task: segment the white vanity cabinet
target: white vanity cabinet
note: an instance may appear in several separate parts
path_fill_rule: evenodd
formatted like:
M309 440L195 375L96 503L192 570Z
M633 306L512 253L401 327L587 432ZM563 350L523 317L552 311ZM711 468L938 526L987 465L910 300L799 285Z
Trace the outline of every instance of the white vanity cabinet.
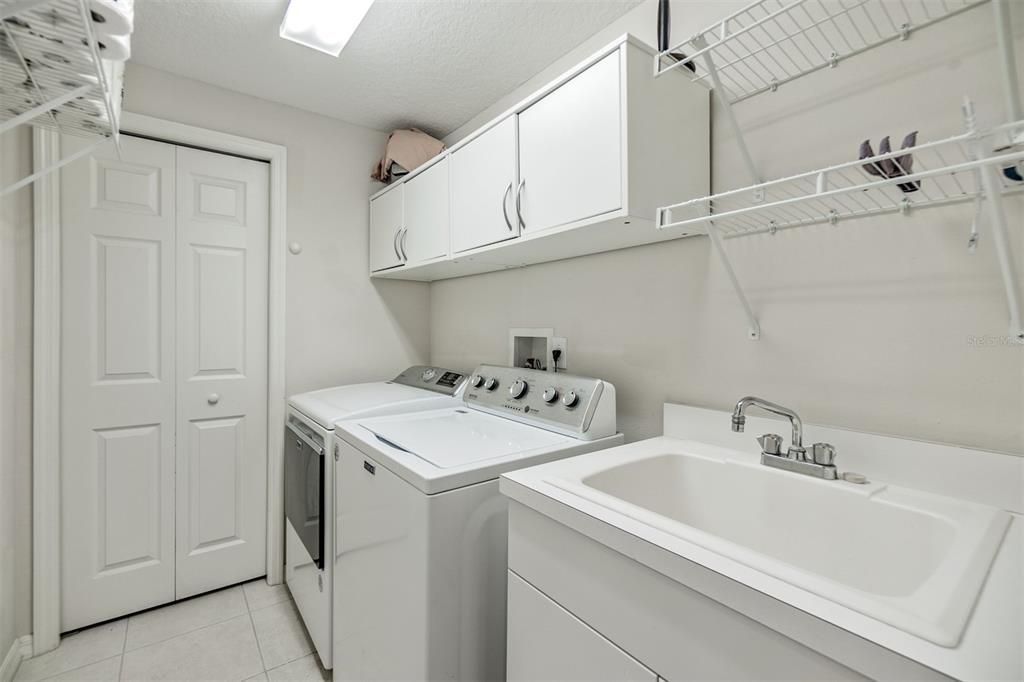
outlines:
M469 141L451 154L452 204L451 241L453 254L515 238L519 235L519 225L512 198L516 188L516 119L511 115Z
M404 221L405 233L400 245L407 267L448 255L449 246L450 203L449 188L449 160L446 156L404 184Z
M656 682L657 676L631 656L518 576L510 570L508 580L507 682L536 682L540 680L558 680L566 682L616 682L637 681Z
M410 257L403 267L375 270L375 277L429 281L567 258L688 236L681 231L655 229L656 207L687 197L705 196L710 190L710 92L704 85L692 82L683 68L655 77L651 74L655 50L626 34L454 145L446 154L450 168L450 254L423 263ZM414 184L422 172L416 170L400 183ZM411 227L405 242L413 240Z
M593 679L654 679L658 677L677 682L685 680L865 680L864 676L808 647L725 606L513 499L509 505L508 570L525 584L514 587L511 578L508 594L508 679L562 679L562 672L576 665L580 674ZM917 674L914 679L937 679L940 675ZM538 598L549 599L550 604L538 605ZM524 643L538 648L526 650Z
M526 109L518 115L520 180L521 188L517 193L517 204L524 232L535 232L584 220L620 209L623 205L623 114L621 84L621 54L616 52L606 56Z
M403 261L399 247L403 229L403 201L404 185L399 185L390 188L385 192L376 196L371 200L369 210L369 259L371 272L378 272L399 266Z

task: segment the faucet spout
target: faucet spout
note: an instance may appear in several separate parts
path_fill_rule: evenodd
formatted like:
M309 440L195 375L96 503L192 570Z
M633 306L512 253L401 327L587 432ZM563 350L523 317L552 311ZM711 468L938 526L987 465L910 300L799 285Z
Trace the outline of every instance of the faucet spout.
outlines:
M737 402L732 415L731 424L732 432L743 432L745 427L746 411L749 407L754 406L789 419L792 427L792 449L798 457L805 452L802 443L802 421L795 411L785 407L754 396L746 396Z

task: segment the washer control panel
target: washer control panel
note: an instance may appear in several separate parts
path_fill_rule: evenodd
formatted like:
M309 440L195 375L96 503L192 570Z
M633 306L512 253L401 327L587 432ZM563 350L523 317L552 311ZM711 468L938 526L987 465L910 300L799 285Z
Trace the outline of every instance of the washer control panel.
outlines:
M588 432L602 400L610 400L611 415L614 414L614 387L599 379L529 369L482 365L470 376L463 399L467 405L551 430L581 437ZM614 434L614 416L612 430L608 435Z
M421 388L452 396L456 395L461 387L466 383L466 374L441 367L425 366L411 366L397 376L392 383L396 383Z

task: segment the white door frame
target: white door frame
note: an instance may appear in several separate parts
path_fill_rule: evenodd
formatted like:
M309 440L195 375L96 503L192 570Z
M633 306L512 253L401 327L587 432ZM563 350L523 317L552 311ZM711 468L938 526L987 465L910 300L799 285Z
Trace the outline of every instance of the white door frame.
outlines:
M57 648L60 638L60 517L60 342L61 336L60 173L50 173L36 182L34 193L33 454L33 655ZM267 506L267 580L272 584L282 583L284 570L283 475L282 462L285 410L285 338L286 170L286 147L279 145L124 111L121 120L121 130L161 140L264 160L270 163L268 335ZM34 166L41 169L60 157L60 137L55 131L34 129Z

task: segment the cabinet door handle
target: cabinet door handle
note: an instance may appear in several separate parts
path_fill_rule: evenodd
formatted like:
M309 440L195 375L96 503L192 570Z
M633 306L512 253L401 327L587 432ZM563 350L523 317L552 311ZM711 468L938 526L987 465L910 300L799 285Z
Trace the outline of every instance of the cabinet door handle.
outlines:
M396 257L401 261L401 255L398 248L398 239L401 232L401 228L398 228L395 233L393 240L393 247Z
M522 178L517 189L515 202L518 221L521 229L525 229L525 224L522 217L521 202L521 194L525 184L525 179Z
M408 228L404 228L401 232L401 236L399 240L399 246L402 253L402 260L407 262L408 258L406 250L406 240L408 233Z
M507 203L512 191L513 182L510 182L503 196L502 205L503 216L509 231L513 233L514 229L507 213Z

